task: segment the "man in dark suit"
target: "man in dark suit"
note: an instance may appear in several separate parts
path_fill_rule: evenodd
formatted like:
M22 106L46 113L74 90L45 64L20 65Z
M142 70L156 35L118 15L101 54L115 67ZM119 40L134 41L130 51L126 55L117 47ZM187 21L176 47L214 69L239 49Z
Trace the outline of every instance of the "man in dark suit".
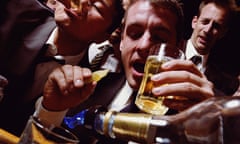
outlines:
M121 56L125 73L110 73L98 83L94 81L89 83L92 74L90 69L76 66L66 65L54 70L50 75L45 87L42 99L39 99L34 115L49 123L60 124L64 116L68 111L68 115L73 115L80 111L93 105L102 105L106 107L110 110L121 111L136 112L136 108L134 102L135 97L143 76L143 70L149 49L152 45L163 42L167 42L177 46L181 43L182 37L183 16L181 7L177 1L173 0L160 0L156 1L144 0L138 0L132 2L126 12L124 19L122 38L120 44ZM162 66L163 72L155 75L150 79L156 84L152 92L157 96L176 95L185 97L190 100L183 102L176 100L176 103L169 103L168 106L177 110L188 104L196 103L213 96L212 85L191 61L179 60L175 60L166 63ZM98 142L93 132L83 127L78 127L74 133L80 138L80 142L85 143L94 143ZM101 143L119 143L104 139ZM164 83L169 83L168 85L161 87ZM126 110L129 105L130 109ZM69 112L68 108L72 108Z
M69 0L57 0L51 1L52 7L50 8L45 5L47 1L29 0L25 0L21 1L17 0L10 0L1 5L1 12L0 35L0 74L7 78L10 84L6 87L5 96L0 105L0 113L1 117L0 122L0 127L5 129L15 134L19 135L22 131L30 114L33 112L35 100L41 93L44 84L49 74L54 68L59 66L58 62L64 62L68 64L74 65L78 64L88 66L88 58L85 54L88 50L89 45L93 42L101 42L107 39L120 22L123 14L123 9L119 0L93 1L81 1L82 12L72 8ZM46 62L51 59L58 61Z
M214 53L211 54L211 50L216 44L216 43L222 39L228 30L236 7L235 1L227 0L221 0L217 1L213 0L206 0L208 1L203 0L200 4L198 13L193 17L192 21L192 25L193 31L191 36L189 40L185 44L183 48L185 52L186 58L196 62L195 63L202 72L206 75L208 79L214 83L215 88L218 95L230 95L235 91L239 84L237 77L233 77L219 69L218 65L209 59L209 55L214 55ZM196 61L196 59L198 56L200 60ZM227 59L226 57L223 59Z

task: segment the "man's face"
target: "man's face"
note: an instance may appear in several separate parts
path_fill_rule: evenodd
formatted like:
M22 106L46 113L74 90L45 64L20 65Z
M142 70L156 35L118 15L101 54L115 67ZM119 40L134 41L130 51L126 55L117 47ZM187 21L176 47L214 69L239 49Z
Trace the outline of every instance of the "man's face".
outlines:
M112 23L114 13L115 15L115 7L114 9L115 0L83 0L80 2L82 5L82 9L81 13L75 9L71 7L70 0L60 0L60 1L56 7L55 14L55 19L60 28L70 35L73 36L78 39L84 41L88 41L93 40L97 42L100 42L105 40L109 35L107 34L107 30Z
M144 67L149 50L151 46L157 43L163 42L167 42L176 45L176 26L177 20L175 15L166 9L159 8L155 9L150 5L148 1L138 1L130 7L127 13L124 30L123 31L122 40L120 44L120 48L122 55L122 60L128 82L132 88L137 89L139 88L142 79Z
M218 39L219 39L223 36L226 31L226 29L227 13L225 9L219 8L214 5L215 4L210 3L203 7L203 8L201 13L199 17L197 17L195 16L192 21L193 35L192 33L191 40L194 46L199 53L203 55L208 54L210 50L214 45Z

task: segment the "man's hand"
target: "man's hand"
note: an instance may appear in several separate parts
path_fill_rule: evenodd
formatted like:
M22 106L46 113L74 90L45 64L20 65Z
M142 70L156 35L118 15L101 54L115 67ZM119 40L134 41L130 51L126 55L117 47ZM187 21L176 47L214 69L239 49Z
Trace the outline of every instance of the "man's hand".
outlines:
M164 63L161 67L164 71L153 76L151 79L154 83L155 86L152 91L155 96L174 96L178 96L176 99L173 97L173 99L165 99L164 103L169 107L174 109L181 110L185 109L193 105L210 97L214 96L213 88L213 84L209 81L207 79L198 69L191 61L183 60L175 60Z
M90 78L91 80L92 73L89 69L85 68L82 68L78 66L65 65L56 69L50 74L48 79L45 85L43 95L44 96L43 101L43 106L47 109L53 111L59 111L74 107L85 101L92 93L96 87L96 83L97 82L93 81L89 83Z

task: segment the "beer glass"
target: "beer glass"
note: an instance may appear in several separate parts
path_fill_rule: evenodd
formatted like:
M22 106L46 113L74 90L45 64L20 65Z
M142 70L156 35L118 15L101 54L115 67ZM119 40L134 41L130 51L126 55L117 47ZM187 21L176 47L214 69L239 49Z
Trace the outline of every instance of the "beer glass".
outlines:
M19 144L61 144L59 143L64 144L64 143L71 144L78 144L79 142L78 138L72 133L68 130L62 127L55 126L51 124L48 124L44 123L36 117L32 116L31 116L27 123L27 124L22 134L21 135L19 142Z
M151 76L157 73L161 72L161 65L166 62L173 59L184 59L185 57L183 52L175 46L170 44L162 43L160 44L154 45L154 46L150 48L150 51L144 67L144 73L142 81L136 98L135 103L140 110L144 112L156 115L163 115L168 111L168 107L163 104L164 99L165 98L160 96L158 97L157 97L152 94L152 90L153 84L151 80ZM166 83L162 86L167 85ZM168 98L171 97L170 95Z
M72 9L77 10L75 11L79 14L81 14L82 10L82 7L81 0L70 0L70 5Z

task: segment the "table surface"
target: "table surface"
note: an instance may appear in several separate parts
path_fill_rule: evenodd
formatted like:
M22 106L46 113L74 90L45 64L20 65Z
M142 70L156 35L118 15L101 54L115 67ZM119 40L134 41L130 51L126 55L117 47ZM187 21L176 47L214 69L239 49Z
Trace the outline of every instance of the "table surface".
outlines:
M0 128L0 143L3 144L17 144L19 140L19 137L16 136L3 129Z

